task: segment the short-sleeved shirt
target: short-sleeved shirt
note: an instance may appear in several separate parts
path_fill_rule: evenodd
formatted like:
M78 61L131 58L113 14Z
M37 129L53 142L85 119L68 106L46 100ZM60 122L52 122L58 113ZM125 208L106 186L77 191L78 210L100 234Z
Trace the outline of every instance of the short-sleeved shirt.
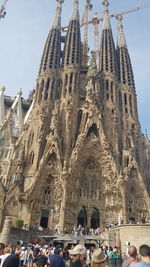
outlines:
M138 262L140 263L133 264L133 267L150 267L150 263L142 262Z

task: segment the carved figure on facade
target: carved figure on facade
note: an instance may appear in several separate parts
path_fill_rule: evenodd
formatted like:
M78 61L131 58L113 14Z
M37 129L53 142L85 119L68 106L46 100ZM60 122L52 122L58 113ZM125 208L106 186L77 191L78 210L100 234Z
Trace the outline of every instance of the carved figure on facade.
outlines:
M41 208L41 204L39 200L35 198L36 199L32 199L29 204L29 207L32 212L39 212Z
M44 203L47 207L50 203L50 188L49 187L45 190Z

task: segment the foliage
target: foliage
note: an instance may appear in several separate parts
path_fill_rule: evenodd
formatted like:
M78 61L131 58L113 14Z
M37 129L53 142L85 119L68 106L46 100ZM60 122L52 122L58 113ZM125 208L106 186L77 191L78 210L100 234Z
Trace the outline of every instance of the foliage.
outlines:
M18 219L17 221L16 219L15 226L18 228L22 228L24 224L24 221L20 219Z

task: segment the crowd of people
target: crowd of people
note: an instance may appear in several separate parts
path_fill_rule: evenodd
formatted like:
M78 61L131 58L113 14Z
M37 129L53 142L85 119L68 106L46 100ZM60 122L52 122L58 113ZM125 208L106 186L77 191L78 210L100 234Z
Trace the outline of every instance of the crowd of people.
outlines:
M117 264L112 266L113 259L120 258L120 253L117 247L113 248L109 248L106 246L98 249L95 245L88 248L81 244L69 247L62 248L60 245L55 246L53 245L49 245L27 244L29 245L22 244L18 244L14 247L10 245L6 246L0 242L0 267L54 267L90 267L121 266ZM140 259L138 256L137 250L135 246L129 247L128 253L128 257L123 261L122 267L150 267L150 246L146 245L140 245L139 251Z
M84 227L79 224L77 227L75 226L71 229L64 228L64 234L72 234L79 233L85 235L98 235L104 232L105 232L109 231L115 227L120 226L118 225L129 224L141 224L150 223L146 221L144 217L141 217L141 219L137 221L129 220L128 222L124 222L122 219L120 222L112 223L110 223L106 225L105 226L100 228L101 227L94 228ZM22 229L27 230L32 230L30 229L38 230L42 231L44 228L40 225L37 222L35 225L31 226L27 224L24 224L22 228ZM57 226L54 228L50 226L47 228L54 233L56 234L60 234L60 228L61 227Z

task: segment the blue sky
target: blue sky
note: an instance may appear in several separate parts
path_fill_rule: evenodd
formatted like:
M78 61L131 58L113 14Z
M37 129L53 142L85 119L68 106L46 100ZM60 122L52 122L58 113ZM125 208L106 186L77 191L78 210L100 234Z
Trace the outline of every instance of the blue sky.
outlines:
M0 20L0 86L4 85L6 86L6 90L5 94L15 96L18 89L22 88L24 97L28 96L30 90L35 88L36 79L43 49L51 23L53 19L55 10L56 0L8 0L6 9L7 13L5 19ZM124 15L124 31L133 67L137 92L139 116L143 132L147 129L150 137L150 121L149 117L150 89L150 36L150 7L145 9ZM146 3L150 3L150 0L110 0L110 13L118 12L118 11L145 4ZM72 11L73 0L66 0L63 5L62 20L62 25L67 25ZM101 12L98 16L102 16L103 12L101 0L90 0L93 4L93 9L90 13L90 17L94 17L94 12ZM111 19L115 43L117 38L117 24L115 19ZM93 27L90 25L89 32L89 40L91 48L93 48ZM85 0L80 0L80 17L82 17ZM0 0L0 6L4 1ZM101 32L101 24L99 28Z

